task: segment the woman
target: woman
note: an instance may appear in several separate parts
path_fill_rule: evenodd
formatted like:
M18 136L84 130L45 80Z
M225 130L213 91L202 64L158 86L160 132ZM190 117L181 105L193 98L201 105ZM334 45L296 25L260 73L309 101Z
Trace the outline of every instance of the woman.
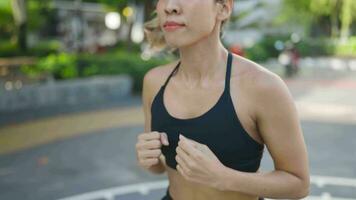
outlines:
M295 105L286 85L280 77L248 59L230 53L222 44L220 39L222 27L231 14L234 0L158 0L156 8L160 30L167 45L179 50L179 60L169 64L153 68L145 75L143 83L143 107L145 115L145 132L138 135L136 146L138 163L143 168L158 174L167 172L169 183L166 194L162 199L187 200L252 200L260 197L273 198L303 198L309 194L309 173L307 152ZM273 158L275 170L268 172L258 171L264 148L265 144ZM151 42L158 40L151 38ZM160 34L156 31L155 36Z

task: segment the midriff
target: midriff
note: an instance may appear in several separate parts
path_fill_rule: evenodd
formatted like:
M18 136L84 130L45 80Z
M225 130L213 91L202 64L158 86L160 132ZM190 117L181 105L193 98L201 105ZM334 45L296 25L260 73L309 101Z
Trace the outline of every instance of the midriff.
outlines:
M169 192L173 199L174 200L204 200L208 199L217 200L256 200L259 198L256 196L252 196L244 193L233 191L220 191L214 188L204 185L186 180L179 172L172 168L166 165L166 169L169 181Z

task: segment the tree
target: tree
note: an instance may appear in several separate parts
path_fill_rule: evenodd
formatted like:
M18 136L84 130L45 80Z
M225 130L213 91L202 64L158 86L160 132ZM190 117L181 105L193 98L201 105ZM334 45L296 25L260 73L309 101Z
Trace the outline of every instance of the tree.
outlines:
M17 28L17 43L19 47L22 51L26 51L27 49L27 1L25 0L12 0L11 2L13 13L13 15L15 20L15 24Z
M347 40L350 34L350 29L354 20L356 19L356 12L351 12L356 9L356 1L352 0L288 0L284 0L283 3L282 16L284 21L296 21L295 18L301 24L305 26L308 31L317 26L323 26L322 23L325 19L328 23L330 28L330 36L334 38L338 37L343 40Z

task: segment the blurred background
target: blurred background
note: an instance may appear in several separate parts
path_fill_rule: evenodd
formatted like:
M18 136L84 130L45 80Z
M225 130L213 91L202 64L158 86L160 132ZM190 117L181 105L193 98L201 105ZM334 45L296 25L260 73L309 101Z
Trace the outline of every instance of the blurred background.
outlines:
M143 115L141 100L142 80L145 73L153 67L167 63L177 58L177 54L150 48L145 38L142 24L152 18L156 1L144 0L0 0L0 200L92 199L149 200L160 199L164 194L168 183L165 174L155 175L141 169L136 162L135 146L137 135L143 132ZM256 62L281 76L291 91L297 106L309 154L311 179L311 194L305 199L338 199L343 200L356 199L356 0L236 0L233 15L226 27L222 40L226 47L233 52ZM261 166L262 171L273 170L273 162L266 150Z

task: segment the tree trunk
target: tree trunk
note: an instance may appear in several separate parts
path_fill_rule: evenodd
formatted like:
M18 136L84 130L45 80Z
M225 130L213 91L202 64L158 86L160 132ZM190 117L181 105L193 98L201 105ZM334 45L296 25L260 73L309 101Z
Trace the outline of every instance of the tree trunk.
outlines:
M331 6L335 9L331 9L330 17L331 19L331 37L333 38L337 38L339 34L339 27L338 16L338 12L339 0L331 0Z
M17 42L18 46L21 51L26 51L27 49L27 4L26 0L12 0L11 3L16 26L17 28Z
M341 31L340 38L341 42L346 42L349 37L350 31L350 26L352 22L352 10L351 12L352 6L352 0L344 0L343 2L341 14Z

